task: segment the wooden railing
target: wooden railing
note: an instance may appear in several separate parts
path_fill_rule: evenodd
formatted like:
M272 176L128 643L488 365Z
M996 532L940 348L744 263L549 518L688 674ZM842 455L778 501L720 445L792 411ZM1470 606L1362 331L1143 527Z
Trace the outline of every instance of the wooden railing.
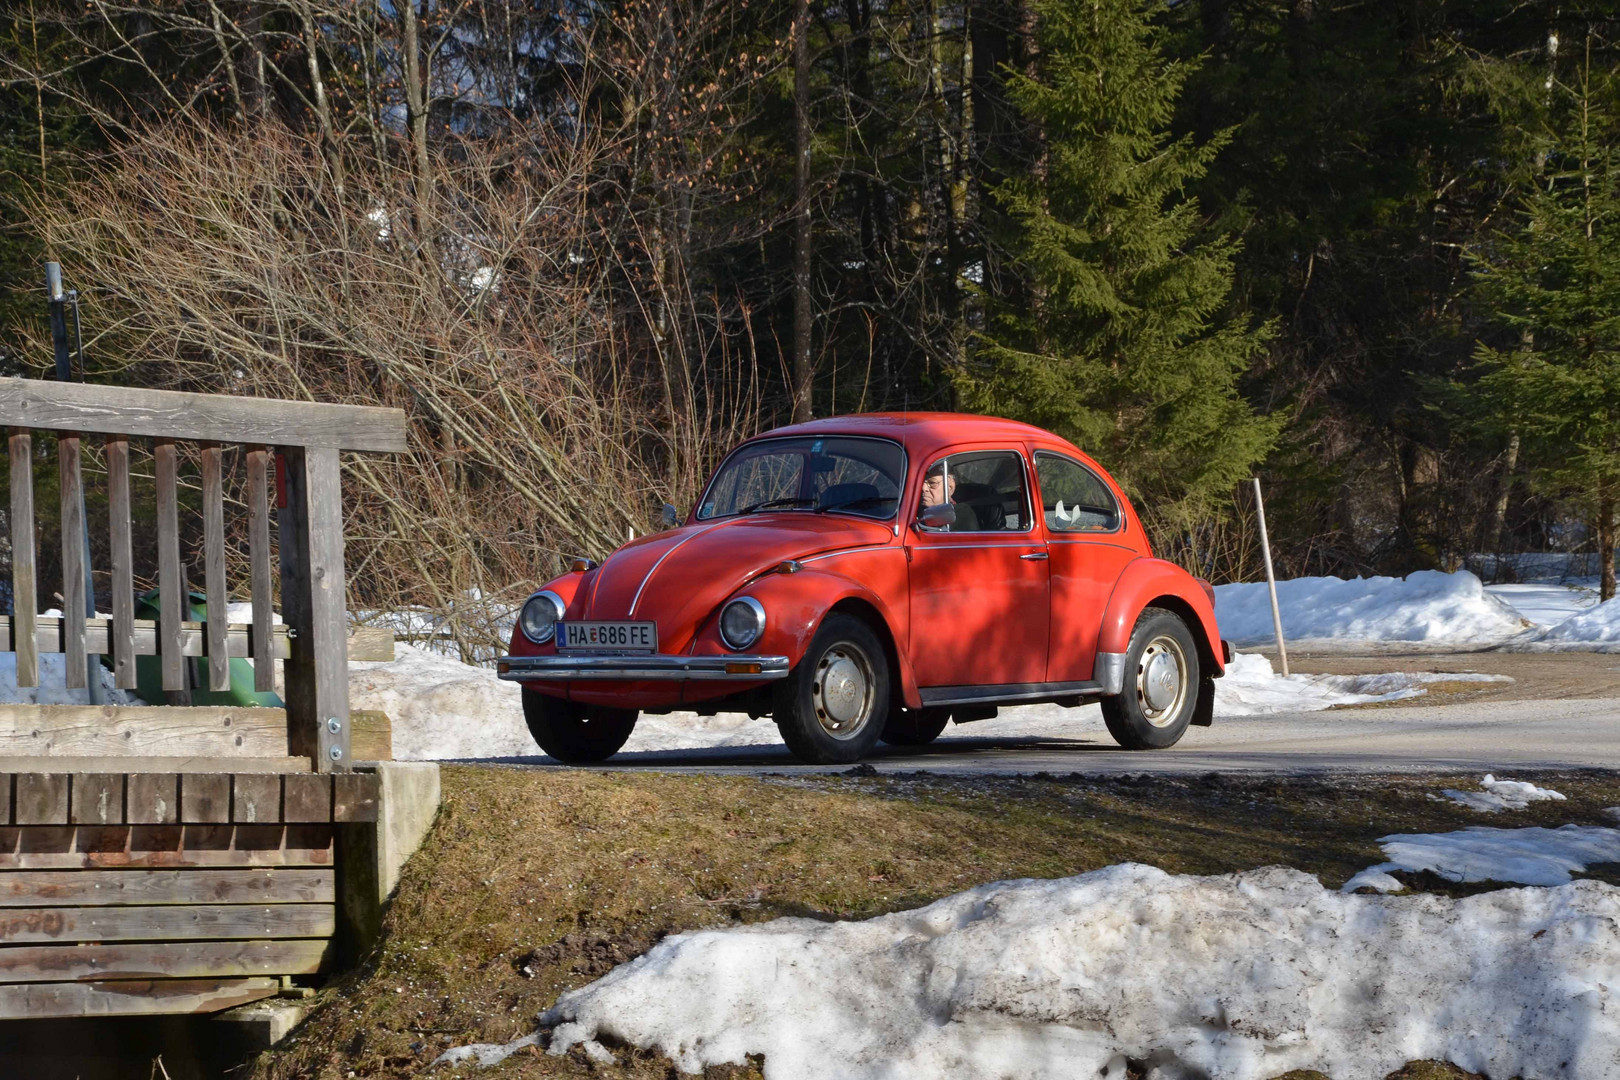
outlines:
M86 686L86 654L110 657L116 687L136 688L136 656L157 655L165 692L189 689L185 657L206 657L206 686L229 689L231 656L253 658L256 690L272 689L274 659L283 659L289 754L309 756L316 771L347 771L351 764L347 672L349 633L346 608L339 451L386 453L406 450L404 414L400 410L0 378L0 426L9 427L13 616L0 631L0 651L15 651L19 686L37 686L39 652L63 652L68 688ZM63 616L40 617L36 574L33 431L58 435ZM104 438L111 559L111 619L86 617L81 440L89 435ZM130 473L130 439L150 439L155 478L159 620L135 620ZM228 624L223 444L243 447L248 513L250 625ZM199 443L206 617L200 625L188 622L190 599L181 550L178 446L181 442ZM278 478L279 569L284 627L272 625L270 469L273 455Z

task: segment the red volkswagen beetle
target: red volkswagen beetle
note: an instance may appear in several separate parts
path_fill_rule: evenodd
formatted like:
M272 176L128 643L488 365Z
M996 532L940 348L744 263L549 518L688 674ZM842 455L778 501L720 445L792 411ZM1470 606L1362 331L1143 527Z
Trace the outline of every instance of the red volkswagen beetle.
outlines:
M733 711L772 717L795 756L812 763L856 762L878 743L920 746L936 738L948 723L988 719L1007 704L1100 702L1111 735L1131 750L1170 747L1190 724L1210 724L1214 685L1231 653L1218 634L1210 585L1153 556L1140 522L1114 481L1086 455L1055 435L1022 423L966 415L909 413L846 416L778 429L744 442L722 462L685 524L632 541L599 564L584 558L527 600L499 676L520 683L528 727L545 752L566 763L603 761L625 744L640 713Z

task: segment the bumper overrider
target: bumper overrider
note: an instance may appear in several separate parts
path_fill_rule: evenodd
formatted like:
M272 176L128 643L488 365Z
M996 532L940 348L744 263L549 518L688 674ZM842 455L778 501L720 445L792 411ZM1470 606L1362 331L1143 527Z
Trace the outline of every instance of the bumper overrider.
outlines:
M722 655L700 656L654 654L587 654L583 655L508 656L497 659L497 672L500 679L512 681L565 681L588 680L629 681L755 681L780 679L788 676L790 665L788 657L765 655Z

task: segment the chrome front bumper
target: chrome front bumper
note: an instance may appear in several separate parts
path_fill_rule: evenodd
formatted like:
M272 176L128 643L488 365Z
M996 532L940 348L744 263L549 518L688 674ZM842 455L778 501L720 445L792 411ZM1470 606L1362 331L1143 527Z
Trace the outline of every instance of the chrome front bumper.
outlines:
M562 681L585 680L642 681L754 681L780 679L788 676L790 665L787 657L762 655L704 656L681 656L657 654L592 654L588 655L509 656L497 659L497 672L500 679L512 681Z

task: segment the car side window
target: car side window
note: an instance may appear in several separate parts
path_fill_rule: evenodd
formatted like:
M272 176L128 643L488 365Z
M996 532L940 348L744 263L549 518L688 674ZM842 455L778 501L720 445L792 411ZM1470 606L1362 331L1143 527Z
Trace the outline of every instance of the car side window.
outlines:
M932 499L936 500L942 482L957 513L957 521L946 530L953 533L976 532L1022 532L1030 530L1029 505L1022 455L1015 451L978 451L949 456L932 463L925 472L924 494L918 512Z
M1091 470L1071 459L1049 452L1037 452L1035 460L1045 522L1050 531L1063 533L1086 532L1112 532L1120 529L1121 517L1118 504L1106 484Z

